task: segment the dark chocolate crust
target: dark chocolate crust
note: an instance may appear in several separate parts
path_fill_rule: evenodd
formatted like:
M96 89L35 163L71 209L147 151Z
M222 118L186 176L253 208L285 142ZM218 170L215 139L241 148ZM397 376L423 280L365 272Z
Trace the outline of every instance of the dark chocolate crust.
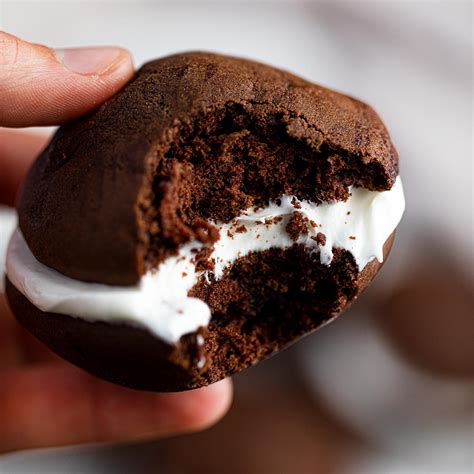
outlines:
M168 345L144 329L123 324L111 324L103 322L90 322L64 315L42 312L28 301L7 279L6 288L9 303L18 321L51 349L65 359L99 377L130 388L154 391L179 391L200 387L234 374L283 349L303 336L312 332L350 305L369 284L382 266L374 259L359 273L350 253L336 249L334 261L329 267L314 262L310 268L301 264L312 262L308 252L296 245L291 249L260 252L238 262L220 282L194 289L196 294L201 297L211 306L213 318L209 327L199 332L205 340L203 345L196 344L196 335L184 336L176 346ZM235 296L247 290L251 291L257 304L247 303L252 299L244 294L240 300ZM393 242L393 233L384 246L385 261ZM255 264L259 265L258 275L265 275L265 282L256 280L253 273ZM235 304L233 313L228 307ZM256 283L258 291L252 287Z
M152 61L141 68L125 88L88 117L60 128L33 166L27 178L19 203L19 223L26 240L36 258L46 265L76 279L118 285L134 284L144 272L185 241L194 238L212 241L212 232L203 223L207 217L232 217L238 210L285 192L316 200L345 199L347 186L352 184L378 190L390 189L398 173L398 158L387 131L376 113L367 105L357 100L310 83L289 73L255 62L206 53L186 53ZM228 152L234 155L236 163L228 169L220 165L226 162ZM245 172L253 166L266 170L264 174ZM215 194L205 192L216 185ZM221 181L220 177L229 175L232 179ZM181 199L186 207L175 207Z

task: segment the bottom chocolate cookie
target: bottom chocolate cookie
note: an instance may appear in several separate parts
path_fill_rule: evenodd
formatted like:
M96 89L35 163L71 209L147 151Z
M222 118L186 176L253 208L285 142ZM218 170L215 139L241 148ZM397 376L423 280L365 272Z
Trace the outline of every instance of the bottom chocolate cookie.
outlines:
M218 281L202 279L192 288L192 296L202 299L211 309L212 317L208 327L184 336L175 344L168 344L146 329L127 324L88 321L83 319L39 310L7 280L6 288L9 301L15 315L21 324L60 356L91 373L112 382L135 389L155 391L180 391L204 386L236 373L283 349L303 336L319 328L348 306L368 285L383 264L374 259L359 273L353 258L346 250L335 249L331 265L320 264L317 255L296 244L288 249L271 249L250 254L236 261ZM384 244L384 261L390 251L394 234Z

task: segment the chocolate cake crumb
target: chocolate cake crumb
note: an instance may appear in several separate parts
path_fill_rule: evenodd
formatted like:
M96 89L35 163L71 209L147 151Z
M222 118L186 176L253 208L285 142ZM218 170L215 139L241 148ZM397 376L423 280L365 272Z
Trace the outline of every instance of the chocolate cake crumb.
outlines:
M350 215L351 213L351 211L347 211L346 215Z
M211 247L204 247L197 252L194 258L195 266L197 271L213 270L215 265L214 260L210 258L211 252L212 254L213 248Z
M283 220L283 216L279 215L278 216L270 217L265 219L264 224L267 226L271 226L279 223Z
M301 209L301 205L299 201L294 197L293 197L291 201L291 203L295 209Z
M216 242L219 238L219 231L217 227L211 224L204 219L198 218L193 223L193 228L196 238L201 242L207 244L212 244Z
M312 228L314 228L318 227L318 225L314 220L310 220L309 223L310 224Z
M356 237L354 236L349 236L349 239L354 240L356 240Z
M301 233L302 234L306 234L309 232L308 227L308 218L298 211L294 211L288 222L286 227L286 231L290 237L293 241L297 241Z
M241 225L235 229L235 232L238 233L243 233L247 232L247 229L245 225Z
M319 231L316 235L311 237L312 240L316 241L317 244L321 246L324 246L326 243L326 236L324 233L320 232Z

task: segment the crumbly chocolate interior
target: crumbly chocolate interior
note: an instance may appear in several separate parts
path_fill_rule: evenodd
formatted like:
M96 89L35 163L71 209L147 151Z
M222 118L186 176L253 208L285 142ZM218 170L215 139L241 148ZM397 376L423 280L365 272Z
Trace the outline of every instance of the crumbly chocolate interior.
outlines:
M206 360L205 366L195 374L197 385L216 381L249 365L255 360L267 357L303 335L315 329L346 306L356 295L358 287L358 269L351 254L344 250L336 249L332 266L321 265L316 254L312 254L302 245L296 244L288 249L272 249L251 254L236 261L220 280L208 282L204 277L192 290L191 295L202 299L210 306L213 316L205 335L205 343L203 347L198 346L194 337L185 336L176 354L175 362L189 367L196 364L198 360Z
M384 168L377 162L365 163L356 156L330 145L315 132L313 140L300 139L299 127L306 126L301 120L284 113L269 113L255 105L248 109L241 104L230 103L223 109L210 112L181 125L164 155L152 157L150 190L141 207L144 223L145 269L153 268L165 257L176 252L180 245L195 238L210 245L219 237L208 220L228 222L250 207L261 207L285 194L316 202L348 199L348 186L355 185L374 190L383 190L387 186Z
M349 197L348 186L355 185L374 190L386 189L386 178L383 167L376 163L365 163L357 157L335 148L316 135L310 140L298 138L301 122L285 114L266 113L253 106L249 111L241 104L228 104L226 108L206 114L180 125L169 147L151 157L149 192L141 206L146 238L145 268L152 268L186 242L196 238L207 245L196 257L198 270L209 270L210 280L203 277L189 294L206 302L212 310L212 321L204 333L205 346L198 345L195 334L183 337L173 354L174 363L194 372L195 386L216 381L272 354L299 337L313 330L347 305L356 295L358 287L358 269L351 253L336 248L331 266L322 265L317 254L296 243L289 249L273 249L250 254L235 261L218 281L212 278L213 262L209 258L213 243L218 239L218 232L212 221L228 222L248 208L263 206L285 194L316 202L344 200ZM308 233L308 223L302 214L296 210L285 229L295 242L301 233ZM317 235L318 242L323 243L325 234Z

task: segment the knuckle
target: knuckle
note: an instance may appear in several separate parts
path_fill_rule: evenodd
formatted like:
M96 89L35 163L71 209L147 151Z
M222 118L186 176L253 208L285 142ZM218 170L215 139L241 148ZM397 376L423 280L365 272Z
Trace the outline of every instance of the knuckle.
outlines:
M0 31L0 66L5 67L14 65L18 61L19 44L20 40L18 38L3 31Z

